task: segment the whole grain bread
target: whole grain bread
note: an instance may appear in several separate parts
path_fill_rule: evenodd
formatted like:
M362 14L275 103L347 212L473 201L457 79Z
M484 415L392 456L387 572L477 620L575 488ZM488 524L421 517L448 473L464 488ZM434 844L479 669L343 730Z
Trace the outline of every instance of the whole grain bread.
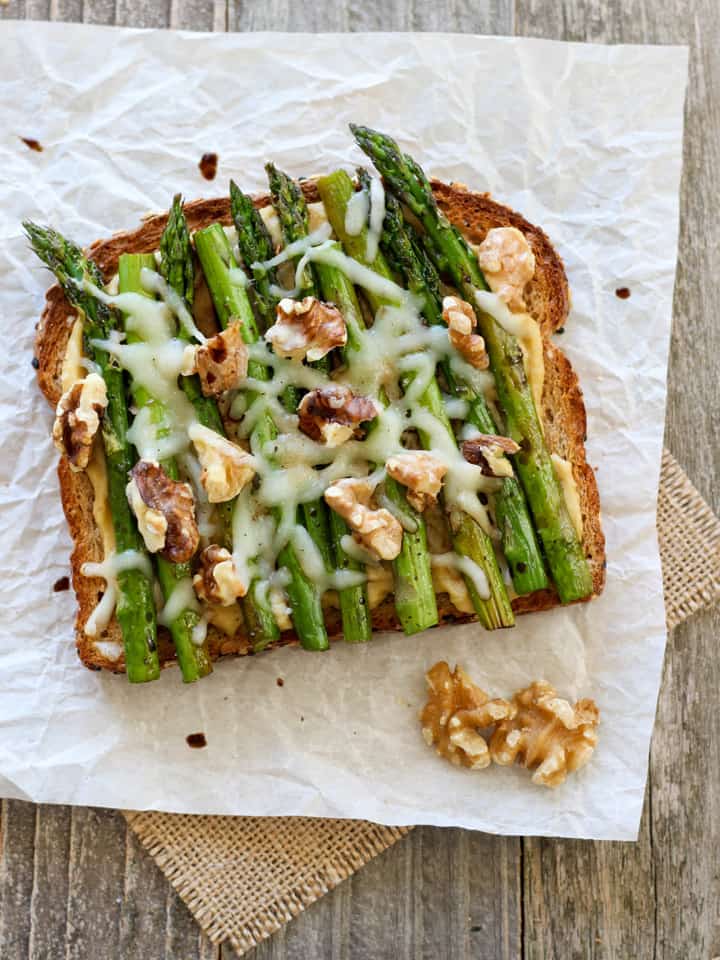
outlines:
M581 388L569 361L550 336L566 324L570 302L568 284L562 260L543 231L486 194L473 193L463 186L432 180L432 187L440 208L473 244L480 243L490 228L514 225L526 235L536 259L536 272L526 294L529 311L540 324L544 345L545 375L542 409L545 433L550 450L571 462L579 495L583 522L583 542L592 572L594 597L603 590L605 575L605 543L600 521L600 505L595 475L585 456L586 415ZM74 546L71 558L72 580L78 603L76 642L80 658L88 668L124 672L123 658L113 660L103 654L85 634L83 628L104 590L104 581L80 573L83 563L103 560L102 538L93 516L93 487L85 474L72 472L65 457L61 457L58 468L61 498ZM63 361L76 315L57 284L48 289L35 343L38 385L53 408L61 396L61 376ZM109 281L116 272L120 254L156 251L167 219L166 214L148 216L138 229L93 242L87 251ZM191 231L218 222L228 225L232 222L227 198L187 202L185 212ZM208 635L211 658L251 653L250 643L241 632L230 638L211 625ZM560 604L553 588L513 599L513 608L517 614L543 611ZM373 610L373 626L376 631L399 629L391 596ZM455 610L446 594L437 597L441 624L473 621L473 617ZM165 628L159 628L159 655L164 666L175 662L174 649ZM331 608L326 611L327 630L332 639L342 635L338 612ZM120 627L114 617L101 639L121 643ZM308 203L320 200L315 182L303 181L302 188ZM293 631L284 632L277 645L298 642ZM197 305L210 307L206 291L200 290ZM269 205L270 195L256 197L256 207Z

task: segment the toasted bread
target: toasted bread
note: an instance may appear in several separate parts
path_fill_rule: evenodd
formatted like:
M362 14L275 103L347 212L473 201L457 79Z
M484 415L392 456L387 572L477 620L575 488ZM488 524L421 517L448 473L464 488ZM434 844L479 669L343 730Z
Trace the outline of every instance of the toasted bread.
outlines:
M592 571L594 597L603 590L605 575L605 543L600 521L600 504L594 472L585 459L586 413L578 379L564 353L552 342L551 335L566 323L570 304L567 280L562 260L543 231L485 194L477 194L457 185L431 182L439 206L471 243L480 243L489 229L500 226L515 226L526 235L536 259L536 273L526 292L529 311L540 325L543 338L545 371L542 411L546 439L550 450L570 462L579 497L583 523L583 543ZM64 456L58 466L61 497L74 546L71 558L73 584L77 598L76 639L79 656L88 668L124 672L123 657L113 661L103 654L83 629L104 587L104 581L81 574L83 563L103 560L102 538L93 518L93 488L86 474L73 472ZM75 316L60 287L56 284L48 291L36 338L37 375L40 388L53 408L61 396L61 370ZM156 251L167 219L166 214L149 216L136 231L123 232L89 246L88 255L98 264L107 282L116 273L120 254ZM187 202L185 212L191 231L216 222L231 225L229 201L225 198ZM208 633L210 654L214 660L225 655L251 653L250 643L241 633L230 638L211 626ZM553 588L513 599L512 606L517 614L546 610L560 604ZM373 611L373 628L378 631L400 629L390 596ZM475 619L456 610L444 594L437 597L441 624L467 622ZM163 666L175 661L174 649L165 628L159 628L159 653ZM328 634L334 638L342 635L338 612L330 608L326 614ZM119 626L114 617L101 639L122 642ZM301 186L309 204L319 200L316 183L306 180ZM276 646L298 641L294 632L284 633ZM256 197L257 207L269 205L269 195Z

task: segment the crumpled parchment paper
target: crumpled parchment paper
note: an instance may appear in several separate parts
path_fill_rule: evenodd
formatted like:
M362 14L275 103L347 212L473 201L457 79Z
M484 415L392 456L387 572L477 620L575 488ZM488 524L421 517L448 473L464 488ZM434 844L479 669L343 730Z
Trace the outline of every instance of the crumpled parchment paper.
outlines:
M2 450L0 475L0 795L42 801L201 813L359 817L388 823L457 825L501 833L630 839L637 835L665 640L665 624L655 523L676 248L686 49L666 47L612 47L447 35L192 35L34 23L3 23L0 27L4 64L0 98L0 289ZM156 684L132 688L120 677L89 672L77 662L73 641L74 596L51 589L68 568L69 540L58 500L50 411L35 387L31 358L34 328L49 280L21 237L21 217L52 223L83 243L135 225L144 211L165 209L178 189L188 198L223 194L231 175L246 189L263 189L263 162L270 158L299 177L362 161L345 126L350 119L391 131L433 174L490 192L545 228L566 261L575 307L561 342L580 374L588 410L589 460L597 468L608 547L607 592L590 605L521 618L515 630L491 634L474 625L431 631L421 637L383 636L364 647L337 646L326 656L290 649L218 665L212 677L188 688L171 669ZM417 716L425 695L423 673L439 656L462 664L483 688L503 696L541 675L568 697L594 696L602 713L601 743L590 766L555 792L535 787L523 769L495 768L474 774L442 762L422 742ZM197 161L208 150L220 154L216 181L201 180ZM202 730L208 748L189 750L184 737ZM38 138L45 151L28 151L20 137ZM622 285L632 290L627 301L614 296Z

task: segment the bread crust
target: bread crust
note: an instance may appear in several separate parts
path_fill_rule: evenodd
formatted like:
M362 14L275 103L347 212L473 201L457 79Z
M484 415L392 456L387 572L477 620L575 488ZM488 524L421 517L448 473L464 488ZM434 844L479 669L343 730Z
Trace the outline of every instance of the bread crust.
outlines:
M525 293L529 310L539 323L543 337L545 370L542 410L546 438L551 451L570 461L579 495L583 522L583 543L593 573L593 597L601 594L605 580L605 541L601 526L599 496L594 471L585 456L586 412L578 379L566 355L549 337L566 324L571 301L563 261L543 231L486 194L475 193L460 185L433 180L432 187L439 206L471 243L481 243L488 230L500 226L515 226L527 237L536 259L536 272ZM89 669L125 672L122 654L116 661L103 654L83 631L105 585L101 579L84 576L80 571L83 563L103 560L102 536L93 518L93 487L85 473L73 473L65 456L60 458L58 472L62 503L74 545L71 557L72 581L77 598L76 643L81 660ZM38 385L49 403L55 407L61 395L62 366L76 314L57 283L48 290L35 341ZM157 249L168 215L148 215L137 229L93 242L86 253L98 264L106 282L117 272L118 259L123 252L152 252ZM215 222L232 224L227 198L191 201L184 208L191 232ZM207 633L211 658L252 653L248 640L239 633L230 638L211 625ZM511 601L516 614L543 611L560 604L555 589L546 589ZM374 631L400 630L391 596L372 612ZM469 622L477 618L457 611L444 593L437 598L441 624ZM158 648L162 666L177 662L168 631L160 626ZM326 612L327 631L332 640L342 635L339 613L330 607ZM120 629L114 616L101 638L122 645ZM314 181L304 181L301 186L309 204L320 199ZM294 631L286 631L275 647L298 642ZM269 193L254 198L258 209L271 203Z

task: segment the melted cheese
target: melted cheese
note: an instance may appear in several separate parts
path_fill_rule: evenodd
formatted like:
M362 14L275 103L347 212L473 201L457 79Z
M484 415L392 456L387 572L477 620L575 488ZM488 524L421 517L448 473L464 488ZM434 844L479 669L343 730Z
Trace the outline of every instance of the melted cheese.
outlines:
M539 325L535 319L527 313L512 313L500 297L488 291L476 291L475 298L480 309L489 314L509 333L517 338L522 350L526 374L538 414L542 409L542 398L544 382L544 361L542 336Z
M369 198L370 206L365 258L368 263L372 263L377 256L385 215L385 192L381 180L373 176L370 181L370 191Z
M471 558L459 555L453 552L449 552L444 554L431 556L432 567L447 567L456 570L470 580L481 599L486 600L490 598L490 591L488 581L484 572Z
M93 492L93 518L101 534L103 546L103 556L108 556L115 552L115 538L108 496L106 461L101 441L93 445L91 457L85 472L92 486ZM71 332L63 362L61 374L61 386L63 393L70 389L74 383L85 375L85 367L83 361L83 318L79 315L76 319Z
M106 629L115 610L118 594L118 574L133 569L141 570L148 578L152 578L152 570L150 562L146 555L134 550L129 550L119 554L108 554L101 563L86 563L81 566L81 573L87 577L98 577L104 579L106 583L105 590L102 598L93 611L85 624L84 631L88 637L94 638Z
M472 614L474 610L473 602L462 575L451 566L444 564L432 563L432 575L433 587L436 594L447 593L450 600L454 607L461 612Z
M389 563L384 563L381 565L376 565L368 566L367 570L368 580L368 605L371 610L376 609L383 601L388 596L393 592L394 586L393 574L392 569Z
M144 404L139 410L127 435L142 459L161 460L184 453L190 445L188 431L197 421L195 410L178 383L187 342L176 337L174 315L189 332L195 328L181 301L158 274L144 268L142 275L143 285L158 291L167 298L167 302L132 293L109 295L85 282L85 288L100 300L123 311L127 330L139 338L138 342L122 343L117 338L95 340L91 343L116 358L122 368L130 373L134 388L143 388L157 403Z
M583 519L578 488L574 477L571 463L553 452L551 456L553 468L561 487L571 521L579 538L582 539L583 531Z
M366 190L362 189L353 194L347 204L345 218L345 230L348 235L353 236L359 235L367 224L370 206L369 196Z
M235 635L242 626L243 622L242 611L238 603L226 606L209 605L205 607L204 619L223 633L229 636Z
M158 616L158 623L168 627L186 610L191 610L199 613L200 609L193 587L192 578L188 576L183 578L177 582L170 596L166 601Z

